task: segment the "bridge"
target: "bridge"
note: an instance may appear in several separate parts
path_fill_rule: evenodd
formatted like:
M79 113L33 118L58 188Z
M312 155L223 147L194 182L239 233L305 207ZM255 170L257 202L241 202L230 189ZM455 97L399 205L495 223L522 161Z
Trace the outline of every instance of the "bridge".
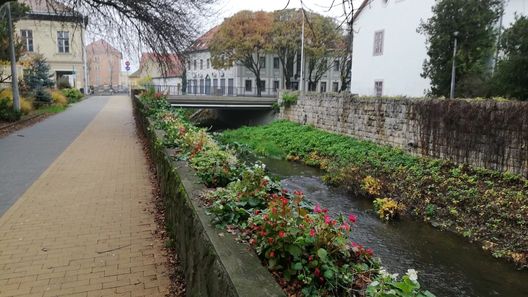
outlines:
M152 85L156 91L164 93L168 95L168 100L171 106L185 108L227 109L271 110L278 100L278 94L277 90L266 89L261 91L262 96L258 97L254 89L253 92L235 89L220 89L213 91L207 89L201 90L193 90L199 93L182 94L181 90L176 86L158 85Z
M271 109L277 101L277 98L265 97L252 97L230 96L216 96L210 95L206 96L196 95L189 94L191 95L169 95L168 100L171 106L185 108L197 108L220 109Z

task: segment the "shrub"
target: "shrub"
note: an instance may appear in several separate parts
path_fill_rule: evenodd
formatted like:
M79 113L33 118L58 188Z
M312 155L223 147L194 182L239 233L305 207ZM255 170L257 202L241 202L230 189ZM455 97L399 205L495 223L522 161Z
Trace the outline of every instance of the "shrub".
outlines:
M399 203L393 199L389 198L376 198L373 203L375 209L380 219L387 221L389 221L399 217L402 212L404 211L404 207Z
M58 90L54 90L51 92L52 102L57 105L64 106L68 105L68 101L67 97L60 91Z
M361 185L362 189L370 195L375 196L380 195L381 187L382 189L381 183L379 180L369 175L364 178Z
M66 77L61 77L57 82L57 88L60 89L67 89L71 88L71 86L68 78Z
M52 103L52 97L50 92L49 91L49 90L42 88L40 88L36 90L35 95L35 100L42 103Z
M299 94L296 92L285 92L282 97L283 103L284 106L289 107L297 103Z
M73 103L77 102L81 99L82 99L84 95L77 89L73 88L67 88L61 90L62 94L67 97L68 103Z
M208 187L226 186L230 182L237 176L238 168L237 159L231 153L218 149L206 149L208 150L203 150L196 154L191 160L192 166L197 170L197 174Z
M22 112L13 110L12 105L9 99L7 98L0 98L0 121L14 122L20 119Z
M248 167L243 171L240 179L231 183L225 188L220 188L208 195L208 200L212 202L211 206L207 210L214 215L213 223L218 226L222 227L235 224L239 225L245 228L247 221L251 214L258 210L265 209L270 198L270 193L276 193L280 192L280 186L266 175L264 164L256 164L252 167Z
M350 241L352 226L357 218L353 215L346 216L341 215L335 219L328 215L328 211L317 206L312 210L303 205L304 197L302 193L296 191L292 195L286 192L278 194L273 194L267 209L250 218L248 231L251 235L250 242L271 271L280 271L282 277L294 285L302 287L303 296L319 296L323 295L342 296L348 296L355 290L363 289L365 279L370 279L380 264L373 258L373 251Z
M20 97L20 109L21 113L25 115L32 111L33 110L33 106L32 102L21 96ZM0 98L4 98L8 101L8 105L12 110L13 104L13 97L11 88L7 88L0 91Z

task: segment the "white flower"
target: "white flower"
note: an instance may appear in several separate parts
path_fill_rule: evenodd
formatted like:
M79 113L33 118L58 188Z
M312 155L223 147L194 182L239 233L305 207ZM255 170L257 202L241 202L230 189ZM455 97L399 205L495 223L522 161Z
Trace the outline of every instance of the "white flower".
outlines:
M417 271L414 269L408 269L407 274L410 280L416 283L418 279Z

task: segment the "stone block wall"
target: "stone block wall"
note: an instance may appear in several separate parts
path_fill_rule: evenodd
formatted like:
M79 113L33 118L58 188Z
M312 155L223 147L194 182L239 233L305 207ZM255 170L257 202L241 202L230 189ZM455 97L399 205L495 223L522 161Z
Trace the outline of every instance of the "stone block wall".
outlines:
M499 102L491 100L447 100L399 98L395 99L381 98L360 98L349 95L309 93L299 98L297 104L281 109L279 117L303 124L309 124L321 129L400 148L416 155L429 156L496 170L507 171L528 177L528 102Z

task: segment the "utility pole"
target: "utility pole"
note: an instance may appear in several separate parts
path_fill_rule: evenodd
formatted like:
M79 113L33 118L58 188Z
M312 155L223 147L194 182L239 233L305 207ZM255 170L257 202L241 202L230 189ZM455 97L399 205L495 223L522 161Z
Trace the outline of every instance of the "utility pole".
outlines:
M304 8L301 8L302 14L302 27L301 46L301 65L300 82L299 89L301 93L302 94L304 90L304 37L305 21L305 17Z
M18 84L17 70L15 52L14 39L14 35L12 21L10 2L6 2L7 8L8 24L9 32L10 53L11 65L11 77L12 83L13 103L13 107L15 111L20 111L20 102Z
M454 47L453 56L452 67L451 80L450 99L454 99L455 95L455 90L456 70L456 63L457 43L457 38L459 34L458 30L453 33L454 37Z

